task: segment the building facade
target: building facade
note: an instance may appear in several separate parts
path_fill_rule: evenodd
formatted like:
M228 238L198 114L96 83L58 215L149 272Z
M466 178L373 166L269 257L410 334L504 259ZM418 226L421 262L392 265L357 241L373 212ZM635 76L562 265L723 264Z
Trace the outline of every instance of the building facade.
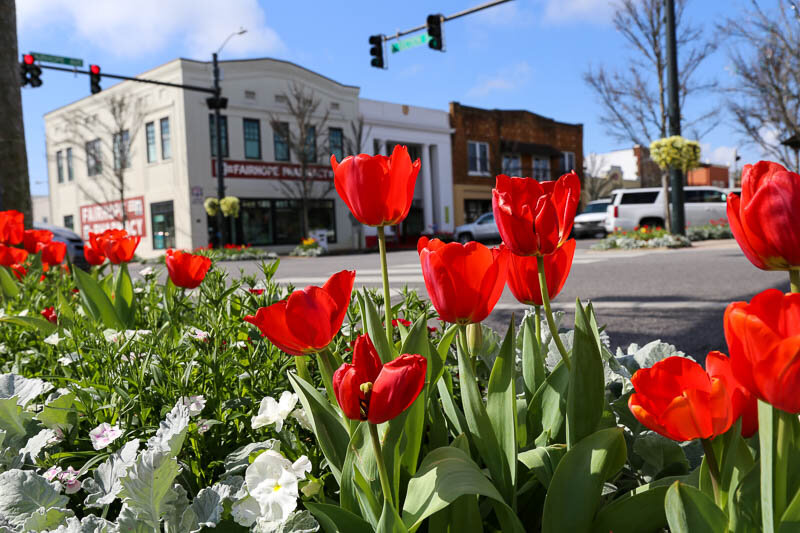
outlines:
M453 193L454 221L456 225L472 222L480 215L491 210L491 191L495 184L495 176L499 174L530 177L541 181L552 180L574 169L579 175L583 175L583 128L581 124L567 124L523 110L493 110L464 106L455 101L450 103L450 123L453 130L452 138Z
M728 166L705 163L701 163L698 167L690 170L687 174L687 184L691 186L713 186L722 188L733 187Z
M626 188L656 187L661 185L661 171L658 166L650 157L649 149L637 144L631 148L611 151L602 153L591 153L587 159L593 168L587 168L588 172L596 177L605 178L612 174L621 174L621 187Z
M352 137L363 113L366 130L372 134L363 148L371 154L377 138L383 151L393 143L409 144L412 153L423 157L423 170L417 184L418 222L407 230L421 233L441 220L440 209L431 202L435 190L441 202L452 202L445 183L451 184L449 130L443 133L444 112L365 100L359 101L359 87L346 85L289 62L270 59L221 61L223 95L229 100L221 119L226 194L240 198L240 216L225 219L232 242L267 247L280 253L294 248L303 237L302 197L307 198L309 233L325 233L330 249L349 249L363 243L365 231L354 223L348 209L335 192L329 156L334 153L340 161L354 144ZM217 237L216 218L206 215L204 200L217 197L215 123L204 93L126 81L45 115L52 224L69 227L87 239L89 233L122 226L123 214L128 232L143 236L137 253L146 258L169 248L193 248L206 245ZM178 58L142 74L141 78L207 87L212 83L212 64ZM309 122L319 127L306 128L306 142L300 141L297 113L290 112L295 87L317 102ZM122 121L113 103L122 99L127 105ZM298 145L308 152L300 158ZM301 180L305 163L307 180Z

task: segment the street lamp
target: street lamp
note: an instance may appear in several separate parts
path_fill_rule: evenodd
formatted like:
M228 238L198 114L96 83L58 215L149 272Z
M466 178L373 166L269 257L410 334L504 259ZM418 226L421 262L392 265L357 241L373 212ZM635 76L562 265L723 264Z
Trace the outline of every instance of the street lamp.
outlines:
M242 35L248 31L242 27L237 31L232 33L224 40L219 48L212 54L214 85L214 96L207 100L209 107L214 110L216 141L216 154L217 176L218 184L217 193L220 206L225 194L224 175L224 167L222 146L221 109L227 107L227 99L221 98L220 75L218 60L218 55L233 36ZM227 228L224 224L224 219L221 208L218 208L216 220L220 244L222 246L228 242Z

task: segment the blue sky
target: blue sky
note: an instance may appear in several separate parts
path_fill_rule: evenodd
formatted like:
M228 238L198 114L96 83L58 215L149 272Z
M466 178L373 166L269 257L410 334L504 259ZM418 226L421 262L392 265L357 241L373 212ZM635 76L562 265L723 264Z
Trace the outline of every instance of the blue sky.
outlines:
M221 59L272 57L289 60L344 83L360 86L363 97L443 109L452 101L487 108L526 109L561 121L584 124L584 152L600 152L627 147L608 136L600 120L601 108L581 77L590 65L626 66L632 52L611 25L612 3L605 0L519 0L444 24L445 54L421 47L388 55L389 70L370 68L368 37L374 33L389 34L424 23L427 15L433 12L448 14L476 5L482 0L345 1L169 0L17 0L20 53L33 51L77 57L100 65L105 72L133 75L177 57L206 59L231 32L243 25L249 33L233 38L222 52ZM88 77L45 70L42 88L23 88L23 105L32 193L47 194L43 113L90 94ZM736 146L747 163L761 155L737 136L725 114L721 124L701 140L704 160L728 162ZM739 11L743 0L727 1L689 0L688 15L711 33L715 23ZM730 84L724 45L705 65L702 75ZM691 103L688 113L715 105L722 99L718 94Z

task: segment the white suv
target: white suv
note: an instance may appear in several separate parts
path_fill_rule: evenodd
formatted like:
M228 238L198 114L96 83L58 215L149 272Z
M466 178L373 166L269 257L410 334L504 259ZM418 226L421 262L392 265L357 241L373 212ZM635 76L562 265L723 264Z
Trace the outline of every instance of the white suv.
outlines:
M636 189L619 189L612 191L611 202L607 209L605 228L609 233L619 229L627 231L632 230L638 226L664 227L664 194L662 188L640 188ZM707 224L712 220L727 219L726 206L728 193L723 189L715 187L699 186L684 187L685 218L687 225L693 226Z

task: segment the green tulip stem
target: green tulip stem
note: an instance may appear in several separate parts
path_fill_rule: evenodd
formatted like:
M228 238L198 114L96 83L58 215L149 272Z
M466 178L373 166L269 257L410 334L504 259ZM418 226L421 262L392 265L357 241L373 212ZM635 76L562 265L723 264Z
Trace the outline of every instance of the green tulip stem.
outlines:
M472 368L473 375L476 375L477 370L476 366L476 362L471 353L468 339L467 330L467 324L459 324L459 333L456 342L460 344L462 350L470 364Z
M776 426L774 469L774 488L773 497L776 522L782 517L792 495L788 493L789 488L788 481L789 462L792 446L794 420L797 416L773 407Z
M700 439L705 453L705 459L709 470L715 502L719 505L721 505L719 488L720 474L716 456L711 439Z
M544 309L551 335L555 343L568 370L571 370L571 363L566 349L560 338L556 324L553 316L546 279L543 256L539 255L537 259L539 277L539 281Z
M384 226L377 226L379 242L379 248L381 263L383 291L384 295L385 325L387 340L390 347L394 345L393 338L392 315L391 299L389 285L388 270L386 252L386 244Z
M367 422L368 424L379 473L382 490L384 498L389 504L393 506L392 492L387 471L381 449L380 439L378 432L377 425L372 423Z
M790 284L792 293L800 293L800 270L794 269L789 271L790 275Z
M535 320L535 336L537 345L537 349L541 349L541 338L542 340L541 333L541 306L535 304L534 308Z
M332 383L334 371L331 360L332 355L327 347L318 354L319 367L323 382L329 399L334 406L338 405L338 403L333 388Z
M312 384L311 377L309 373L307 364L308 356L295 356L294 360L297 371L298 376L302 379L306 381L307 383Z

